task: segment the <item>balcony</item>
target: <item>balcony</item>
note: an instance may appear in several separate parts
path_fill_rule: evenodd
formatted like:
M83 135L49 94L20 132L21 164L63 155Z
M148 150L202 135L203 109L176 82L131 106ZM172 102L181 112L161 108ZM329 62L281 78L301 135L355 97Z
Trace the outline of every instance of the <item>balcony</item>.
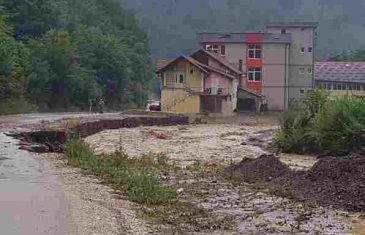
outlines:
M202 94L207 95L229 95L229 89L227 88L223 88L214 87L210 88L205 88L204 91L204 93Z

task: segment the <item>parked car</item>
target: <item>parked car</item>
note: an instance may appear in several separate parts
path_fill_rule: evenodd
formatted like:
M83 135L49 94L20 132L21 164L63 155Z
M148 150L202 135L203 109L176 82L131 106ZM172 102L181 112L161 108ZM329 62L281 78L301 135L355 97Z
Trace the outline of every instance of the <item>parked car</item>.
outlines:
M147 111L161 111L161 102L159 101L149 100L147 104Z

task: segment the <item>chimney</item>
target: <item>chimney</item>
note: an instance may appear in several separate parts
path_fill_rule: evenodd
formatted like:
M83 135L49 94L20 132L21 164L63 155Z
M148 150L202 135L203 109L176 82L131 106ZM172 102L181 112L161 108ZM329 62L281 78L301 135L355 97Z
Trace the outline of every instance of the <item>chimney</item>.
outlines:
M239 61L239 66L238 67L239 71L241 71L243 75L243 61L241 58ZM242 84L242 74L239 79L239 85L241 88Z

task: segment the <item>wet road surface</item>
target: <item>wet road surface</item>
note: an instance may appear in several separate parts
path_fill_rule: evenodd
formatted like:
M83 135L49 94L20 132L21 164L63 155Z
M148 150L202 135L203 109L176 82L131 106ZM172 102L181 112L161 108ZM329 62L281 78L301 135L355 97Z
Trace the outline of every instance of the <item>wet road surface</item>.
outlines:
M36 160L36 156L22 150L19 150L17 145L18 141L0 132L0 230L0 234L13 235L34 235L53 234L57 235L69 234L69 215L68 204L61 191L61 183L59 177L53 173L50 167L45 163L41 163ZM32 114L34 115L26 115L1 117L0 122L12 123L29 124L35 123L41 120L55 120L61 117L57 115Z

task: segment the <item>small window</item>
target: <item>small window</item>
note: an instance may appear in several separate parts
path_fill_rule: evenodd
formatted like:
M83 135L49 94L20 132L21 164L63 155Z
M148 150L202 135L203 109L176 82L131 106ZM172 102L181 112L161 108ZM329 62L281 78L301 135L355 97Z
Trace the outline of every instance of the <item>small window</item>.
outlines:
M342 85L343 84L339 83L335 86L337 86L337 90L341 90L342 89Z
M307 69L308 73L308 74L312 74L312 72L313 72L311 67Z
M301 47L301 53L305 53L305 47Z
M344 82L342 85L342 90L346 90L347 88L346 84Z
M216 53L221 55L225 55L226 54L225 45L211 44L206 44L205 46L205 50L208 51Z
M304 94L305 92L302 88L300 91L300 94Z
M182 84L185 83L185 77L183 73L179 73L177 74L176 75L176 83Z
M225 48L226 50L225 45L221 45L221 49L220 52L221 50L221 55L226 55L226 51Z
M249 68L248 75L248 81L255 82L260 82L262 77L262 72L260 68Z
M286 29L281 29L281 34L286 34L287 33Z
M308 47L308 52L311 53L313 52L313 47Z
M191 69L190 72L190 74L194 74L194 69Z
M305 69L303 68L299 68L299 74L303 75L305 73Z
M261 59L262 55L262 48L260 44L252 44L248 45L248 58L251 59Z

